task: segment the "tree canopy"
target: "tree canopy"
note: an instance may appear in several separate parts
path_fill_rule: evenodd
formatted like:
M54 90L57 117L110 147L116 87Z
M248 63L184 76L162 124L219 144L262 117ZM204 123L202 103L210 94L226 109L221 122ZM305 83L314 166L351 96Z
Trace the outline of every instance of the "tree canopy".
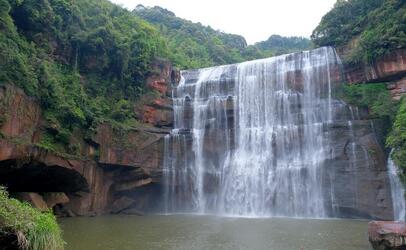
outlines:
M276 35L271 36L267 41L248 46L246 40L241 36L222 32L214 29L209 26L204 26L199 23L195 23L178 17L173 13L163 8L157 6L150 8L139 5L133 12L140 17L153 24L159 29L162 35L167 39L169 48L171 52L170 56L173 62L181 68L198 68L224 64L228 64L278 55L285 53L295 52L311 48L311 40L299 37L283 37Z
M323 17L317 28L313 31L312 38L313 42L319 46L325 46L346 47L350 52L344 59L348 62L352 63L363 62L370 62L379 57L393 50L406 47L406 2L403 0L338 0L333 9Z

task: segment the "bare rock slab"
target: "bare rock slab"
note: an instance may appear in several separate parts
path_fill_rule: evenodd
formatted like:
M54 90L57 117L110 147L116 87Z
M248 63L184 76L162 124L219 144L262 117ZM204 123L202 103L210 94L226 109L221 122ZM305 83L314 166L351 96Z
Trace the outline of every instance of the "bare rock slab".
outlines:
M373 221L368 224L368 232L369 240L372 245L374 250L406 250L406 222L382 221Z

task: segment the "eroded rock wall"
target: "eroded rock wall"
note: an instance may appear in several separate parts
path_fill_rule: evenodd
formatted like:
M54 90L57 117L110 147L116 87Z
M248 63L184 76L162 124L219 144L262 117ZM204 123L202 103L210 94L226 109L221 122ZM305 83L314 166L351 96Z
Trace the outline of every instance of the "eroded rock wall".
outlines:
M396 81L406 76L406 49L400 49L392 52L380 58L369 64L345 65L345 74L347 82L352 83L362 83L377 82Z
M11 85L0 85L0 184L7 186L11 194L17 197L36 197L40 199L48 200L53 196L48 206L61 216L71 216L78 215L83 216L125 212L132 213L148 212L155 205L160 189L161 168L163 152L163 137L169 132L172 125L172 111L170 95L172 82L177 82L179 75L167 61L157 60L154 64L151 76L147 80L147 86L154 91L141 99L133 111L139 119L139 126L135 129L129 130L115 129L111 124L100 124L95 134L90 138L79 138L82 148L82 154L74 156L54 152L45 148L40 144L42 133L48 126L43 118L40 106L36 100L25 95L23 91ZM56 199L55 197L66 197L63 199Z

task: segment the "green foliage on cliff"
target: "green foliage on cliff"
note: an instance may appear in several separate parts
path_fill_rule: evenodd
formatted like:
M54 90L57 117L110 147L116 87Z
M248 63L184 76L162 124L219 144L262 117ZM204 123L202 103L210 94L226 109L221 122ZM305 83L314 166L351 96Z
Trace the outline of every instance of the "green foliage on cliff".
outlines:
M341 90L339 92L340 98L349 104L354 105L358 107L366 109L372 118L385 119L390 122L395 118L396 112L398 108L396 102L392 100L389 92L386 87L386 83L369 83L371 84L347 85L343 85Z
M322 21L312 34L312 39L315 44L319 46L324 46L347 47L351 52L345 57L346 61L350 63L365 62L370 62L378 57L386 54L395 49L406 48L406 2L403 0L338 0L333 9L323 17Z
M92 129L102 122L113 122L118 125L126 126L134 121L134 115L131 111L136 101L146 90L144 84L146 76L150 73L150 64L155 58L168 57L169 53L165 40L153 26L126 10L105 0L0 0L0 84L14 84L21 88L29 95L37 98L42 106L50 130L55 142L68 145L71 132L76 128Z
M17 235L18 243L21 249L34 250L58 250L63 249L65 243L62 238L62 232L57 223L55 216L50 212L44 213L32 207L27 203L23 203L15 199L9 198L8 194L4 188L0 186L0 234L12 234Z
M375 131L382 140L381 142L385 143L392 129L392 125L394 121L399 105L398 101L394 101L391 97L390 92L387 88L385 83L372 83L368 84L351 85L345 84L337 90L337 97L343 100L348 104L367 111L370 119L378 120L380 125L376 131Z
M224 64L230 64L248 60L263 58L277 55L309 49L312 45L309 39L297 37L283 37L276 35L271 36L267 41L248 46L246 40L241 36L232 34L228 34L203 25L199 23L195 23L178 17L173 13L160 7L149 8L139 5L133 12L137 15L156 26L167 39L171 53L170 57L175 64L181 68L198 68Z
M387 146L393 149L392 158L397 166L401 169L401 174L403 182L406 184L406 98L403 98L401 101L399 110L398 110L393 126L392 131L389 136L387 140Z

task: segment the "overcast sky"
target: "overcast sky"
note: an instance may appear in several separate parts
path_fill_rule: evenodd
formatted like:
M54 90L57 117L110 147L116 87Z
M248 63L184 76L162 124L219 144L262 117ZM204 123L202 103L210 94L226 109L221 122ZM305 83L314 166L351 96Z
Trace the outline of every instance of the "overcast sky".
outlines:
M182 18L208 25L215 29L244 36L250 44L260 41L266 40L270 35L275 34L286 36L301 36L310 37L312 31L320 21L322 16L332 8L336 0L231 0L110 0L113 2L121 5L131 10L139 4L146 6L161 6L173 12L178 16Z

